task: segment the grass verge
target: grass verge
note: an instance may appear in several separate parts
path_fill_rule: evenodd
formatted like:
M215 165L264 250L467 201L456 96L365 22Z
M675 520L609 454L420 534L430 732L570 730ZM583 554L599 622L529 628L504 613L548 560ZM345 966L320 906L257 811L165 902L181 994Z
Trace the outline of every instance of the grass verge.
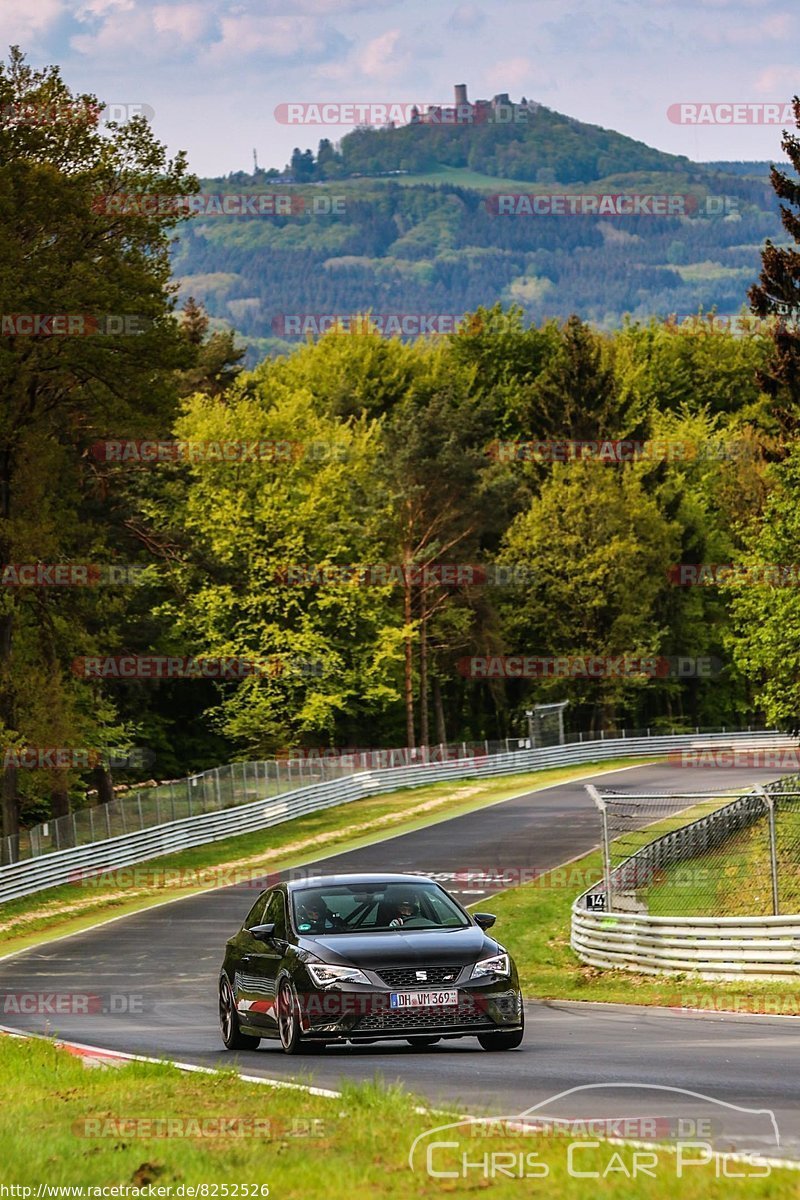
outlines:
M29 1188L33 1197L40 1185L91 1188L126 1187L128 1194L178 1196L206 1184L205 1197L268 1194L276 1200L348 1200L363 1196L386 1200L447 1195L517 1198L532 1186L504 1173L486 1177L495 1157L480 1168L484 1154L536 1155L536 1180L545 1196L586 1197L597 1195L598 1181L569 1175L566 1138L496 1136L478 1139L469 1132L449 1129L435 1136L457 1144L431 1158L435 1170L453 1170L465 1157L474 1165L463 1178L433 1178L425 1171L425 1141L414 1158L419 1167L412 1173L407 1156L416 1136L455 1119L439 1113L415 1112L413 1099L400 1089L381 1085L343 1085L341 1098L334 1099L244 1082L229 1072L212 1075L185 1074L168 1065L134 1063L120 1068L87 1070L77 1058L47 1042L0 1038L0 1158L3 1183ZM676 1153L659 1149L654 1177L640 1176L630 1188L634 1148L591 1141L579 1147L578 1170L599 1172L604 1196L665 1199L675 1194ZM684 1168L680 1186L682 1200L741 1196L779 1199L796 1196L797 1172L773 1168L765 1178L717 1179L718 1165L712 1160L703 1167ZM757 1169L739 1165L742 1174Z
M0 953L11 953L65 934L76 932L101 920L132 913L167 900L289 869L478 809L526 791L533 791L585 776L658 760L621 759L494 778L448 781L390 793L330 808L259 831L234 837L64 885L0 905Z

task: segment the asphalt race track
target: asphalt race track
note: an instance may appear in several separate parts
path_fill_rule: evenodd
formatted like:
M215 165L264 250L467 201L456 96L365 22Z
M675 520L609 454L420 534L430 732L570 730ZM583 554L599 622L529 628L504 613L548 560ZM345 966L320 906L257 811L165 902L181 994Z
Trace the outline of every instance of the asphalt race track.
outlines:
M273 1042L263 1042L258 1050L231 1055L221 1044L217 1028L216 984L224 943L239 925L258 893L253 887L236 885L160 906L0 961L0 997L31 993L75 993L102 996L104 1010L60 1016L8 1014L8 1004L0 1023L21 1030L52 1033L88 1045L216 1067L238 1066L248 1074L275 1078L299 1076L334 1089L343 1077L367 1081L379 1074L440 1105L458 1103L472 1112L518 1114L569 1089L594 1085L542 1110L550 1116L645 1114L710 1119L716 1144L800 1159L800 1078L796 1070L798 1031L793 1017L727 1016L561 1002L528 1002L526 1039L519 1051L487 1054L471 1039L444 1041L424 1052L388 1042L360 1047L328 1048L312 1056L290 1059ZM558 785L318 862L321 870L411 870L434 874L467 904L492 890L488 879L478 887L473 876L506 870L532 872L559 865L598 844L599 816L584 791L585 780ZM730 791L774 778L776 771L683 769L663 764L605 773L597 782L629 791ZM779 1133L779 1145L771 1118L739 1113L738 1108L773 1110ZM668 1088L685 1089L711 1099L702 1100ZM676 997L692 988L676 984ZM638 1091L619 1087L639 1083Z

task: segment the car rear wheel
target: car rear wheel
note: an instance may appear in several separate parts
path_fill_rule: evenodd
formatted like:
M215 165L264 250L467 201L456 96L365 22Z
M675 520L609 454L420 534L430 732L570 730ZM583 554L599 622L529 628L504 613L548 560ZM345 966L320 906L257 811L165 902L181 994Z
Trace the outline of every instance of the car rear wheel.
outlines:
M260 1043L260 1038L243 1034L240 1029L233 991L227 977L223 976L220 980L219 991L219 1016L222 1039L226 1047L231 1050L237 1050L256 1049Z
M409 1045L418 1049L425 1049L439 1042L441 1038L437 1037L413 1036L407 1039Z

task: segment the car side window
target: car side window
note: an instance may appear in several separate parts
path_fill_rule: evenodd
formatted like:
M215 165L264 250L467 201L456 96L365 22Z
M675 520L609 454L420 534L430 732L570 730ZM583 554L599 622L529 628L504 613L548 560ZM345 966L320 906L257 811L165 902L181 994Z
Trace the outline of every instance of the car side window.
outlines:
M284 898L281 892L276 890L270 894L265 910L262 923L274 923L275 927L274 936L285 940L287 935L287 925Z
M271 891L263 894L258 898L245 919L244 924L244 929L249 929L254 925L264 923L264 912L267 904L275 893Z

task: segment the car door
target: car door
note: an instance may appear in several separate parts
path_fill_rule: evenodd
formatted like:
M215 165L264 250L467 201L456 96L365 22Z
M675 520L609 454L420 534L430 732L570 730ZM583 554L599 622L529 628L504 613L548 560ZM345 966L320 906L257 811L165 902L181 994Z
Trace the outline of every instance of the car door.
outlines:
M277 974L286 948L286 912L284 896L280 890L276 889L267 895L263 909L255 908L248 917L248 927L242 930L241 953L237 982L238 1010L247 1024L273 1030L277 1028L275 1009ZM248 931L250 925L273 923L275 927L274 936L268 942L257 938ZM255 915L259 919L250 919Z

